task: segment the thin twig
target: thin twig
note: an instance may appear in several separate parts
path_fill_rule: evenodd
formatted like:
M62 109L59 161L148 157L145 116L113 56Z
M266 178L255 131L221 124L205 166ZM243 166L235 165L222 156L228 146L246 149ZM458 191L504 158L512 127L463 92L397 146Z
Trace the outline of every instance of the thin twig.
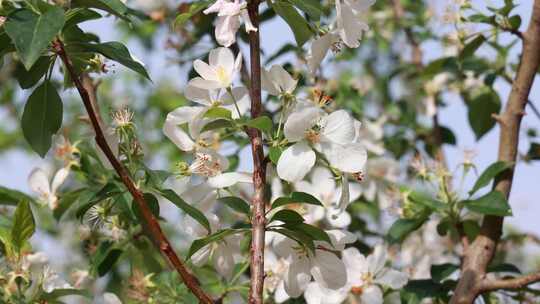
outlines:
M481 291L484 292L492 291L502 289L519 289L531 284L533 284L540 281L540 272L534 273L510 279L503 279L489 280L485 279L480 286Z
M150 210L144 198L142 193L134 184L128 172L116 157L107 142L92 103L88 92L85 88L80 77L76 74L71 61L65 51L64 45L62 41L58 39L53 42L54 50L61 58L68 73L75 85L83 102L90 119L95 132L95 139L98 145L104 153L126 187L133 197L142 214L144 220L144 224L151 239L163 255L180 275L188 289L198 298L201 303L209 304L213 303L212 299L202 290L197 279L189 272L182 261L175 252L170 243L162 231L158 222Z
M251 285L249 293L249 304L263 304L264 268L265 226L265 200L266 168L264 159L262 135L260 131L254 128L250 128L248 132L251 144L254 169L253 173L254 193L252 201L253 209L253 213L251 221L252 225L251 260ZM248 9L249 17L254 26L258 30L249 32L250 56L250 70L251 74L250 81L251 117L255 118L260 116L262 112L261 91L261 75L260 52L259 23L259 0L250 0L248 3Z

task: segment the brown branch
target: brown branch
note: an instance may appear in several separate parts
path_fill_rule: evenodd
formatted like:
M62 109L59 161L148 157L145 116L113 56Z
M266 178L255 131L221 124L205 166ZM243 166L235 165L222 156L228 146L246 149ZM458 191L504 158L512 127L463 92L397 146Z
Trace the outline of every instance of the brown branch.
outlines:
M266 168L264 164L263 142L261 132L253 127L248 130L251 145L254 169L253 173L254 193L252 201L253 209L253 213L251 221L252 225L251 260L251 285L249 293L249 304L263 304L263 298L262 300L264 281L264 258L265 236L265 200ZM260 116L262 112L261 91L261 74L260 51L259 24L259 0L250 0L248 3L248 9L249 17L257 30L249 32L250 56L250 69L251 75L250 79L251 117L255 118Z
M89 93L83 84L80 77L76 74L71 61L67 55L62 41L58 39L52 43L55 51L60 57L68 73L75 85L83 102L90 119L95 132L95 139L98 145L102 150L126 187L133 197L142 214L144 221L144 226L148 229L148 233L150 238L163 255L180 275L188 289L198 298L201 303L209 304L213 302L211 298L202 290L197 279L188 271L181 259L177 256L170 243L164 234L157 220L150 210L144 198L142 193L135 185L126 169L115 156L106 140L102 129L99 123L98 118L91 101Z
M515 278L509 279L494 279L490 280L484 279L480 285L481 292L495 291L501 289L519 289L531 284L535 283L540 281L540 272L534 273Z
M520 125L534 79L540 63L540 0L534 0L533 11L528 29L523 34L523 48L518 69L512 87L505 110L500 116L500 131L498 161L515 162L517 157L518 149ZM483 221L480 233L465 253L462 266L461 277L451 300L452 304L471 304L482 291L482 284L487 268L493 257L502 232L503 218L495 216L486 216ZM503 172L496 177L493 190L500 191L508 200L510 193L515 169L512 168Z

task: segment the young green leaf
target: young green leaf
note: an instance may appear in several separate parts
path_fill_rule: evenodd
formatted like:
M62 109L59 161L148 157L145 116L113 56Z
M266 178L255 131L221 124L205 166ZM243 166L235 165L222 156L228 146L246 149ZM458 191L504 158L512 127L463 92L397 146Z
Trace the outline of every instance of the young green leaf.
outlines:
M11 205L15 206L16 205L22 201L27 201L32 202L33 198L17 190L10 189L2 186L0 186L0 205Z
M285 228L272 228L268 230L271 231L279 233L297 242L300 246L304 246L308 248L311 252L315 252L315 245L312 237L308 235L302 231L289 229Z
M26 89L30 88L39 82L47 72L51 63L51 58L47 56L41 56L34 64L30 70L26 70L23 64L18 64L15 70L14 75L22 89Z
M108 58L117 62L134 71L138 73L147 79L151 80L149 76L143 63L138 60L133 58L129 51L121 42L108 42L96 44L90 43L79 43L77 44L87 51L99 53Z
M454 264L448 263L445 263L441 264L435 264L431 266L431 278L436 282L440 282L444 280L446 278L451 275L457 270L459 269L459 266Z
M310 39L313 33L308 23L298 12L293 6L293 5L287 2L280 0L271 2L271 7L278 15L282 17L289 26L293 32L296 41L298 46L300 47L305 44L306 41Z
M153 194L149 193L144 193L144 195L143 196L148 207L154 216L157 218L159 217L160 208L159 207L159 203L157 199ZM132 205L132 210L136 217L143 222L144 222L144 218L140 209L137 203L133 202Z
M28 99L21 119L23 135L34 151L38 153L43 158L51 146L52 136L58 131L61 126L62 122L63 106L60 97L51 82L47 81L35 89Z
M160 196L161 195L181 209L183 211L194 219L206 229L210 234L211 230L210 223L204 214L196 208L187 203L182 199L172 190L168 189L164 189L159 192Z
M314 240L324 241L330 244L332 244L331 240L328 234L323 230L319 228L309 224L303 223L287 223L282 227L287 228L295 231L299 231L309 236Z
M397 243L401 242L412 232L420 228L428 218L427 216L422 216L422 217L410 219L405 219L401 218L394 222L390 228L387 234L387 238L390 243Z
M280 221L289 224L295 224L304 222L304 218L299 214L295 211L288 209L282 209L284 210L280 210L273 215L269 222L278 221Z
M188 252L187 259L188 259L199 250L209 244L215 242L222 240L226 237L237 233L242 233L246 231L245 229L224 229L216 232L206 237L199 239L195 240L190 247L189 251Z
M35 230L35 221L31 209L29 201L23 201L18 204L14 214L13 224L11 232L11 236L12 244L18 252L24 245L27 240L34 234Z
M474 54L482 45L486 40L486 38L482 35L478 35L478 36L473 39L473 40L466 44L462 51L460 55L461 59L474 55Z
M475 183L473 187L469 192L471 196L475 193L480 189L488 185L491 181L496 176L500 173L512 167L514 164L502 161L499 161L492 164L482 172L482 173Z
M319 0L290 0L293 5L307 14L313 19L318 22L320 18L323 11L323 8Z
M269 154L268 154L270 159L273 164L277 165L277 163L283 151L282 147L274 146L269 148Z
M120 0L71 0L71 7L77 7L94 8L102 10L112 14L125 20L129 20L127 17L128 9L124 3Z
M228 197L223 197L218 199L218 201L226 205L230 208L240 213L242 213L248 215L251 213L249 204L239 197L230 196Z
M468 112L468 117L469 123L476 136L477 141L478 140L494 127L496 122L492 115L500 113L501 107L501 102L498 94L493 90L487 87L475 91L471 98L467 100Z
M53 210L53 215L56 220L59 221L65 212L73 205L78 201L80 197L89 197L90 193L84 189L80 189L66 193L63 194L60 198L58 202L58 206Z
M506 199L502 193L496 190L490 192L483 196L477 199L473 200L467 200L462 202L465 207L471 211L487 215L504 216L511 216L512 212L510 207Z
M209 131L218 129L223 128L232 127L233 125L230 120L224 119L219 119L212 121L207 124L202 128L201 132Z
M230 120L232 117L231 111L227 109L220 107L212 107L205 113L204 117L213 118L219 118L226 119Z
M211 3L212 3L212 0L207 0L203 1L199 1L193 2L190 4L188 12L180 14L176 17L174 22L173 25L174 28L181 26L186 22L192 17L203 10L204 9Z
M79 7L80 8L75 8L68 11L65 16L66 20L65 21L64 29L78 24L87 21L98 19L102 17L100 14L93 10L85 8Z
M258 129L264 132L270 133L272 130L272 121L269 117L265 116L261 116L254 119L248 120L245 124L246 126Z
M23 63L27 70L30 70L33 65L47 48L50 43L63 27L65 20L63 9L59 6L50 6L44 13L40 15L28 9L18 9L9 14L4 25L5 30L14 44L18 54L19 54Z
M311 195L307 193L301 192L293 192L290 197L281 197L275 200L272 204L271 209L272 209L283 206L288 204L292 204L303 203L321 206L323 206L323 205L318 199Z

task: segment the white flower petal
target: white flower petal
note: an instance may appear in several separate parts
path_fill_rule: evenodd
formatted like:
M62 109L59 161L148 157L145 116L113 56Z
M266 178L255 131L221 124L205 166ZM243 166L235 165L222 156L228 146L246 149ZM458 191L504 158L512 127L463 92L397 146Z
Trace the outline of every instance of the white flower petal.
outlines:
M387 254L387 250L386 246L379 244L375 246L373 253L368 256L367 258L367 262L369 266L369 270L371 273L376 274L384 268L386 262Z
M211 66L203 61L199 59L198 59L194 61L193 66L194 70L205 80L209 80L218 81L215 69Z
M343 289L334 290L322 287L316 282L312 282L308 284L308 286L304 294L305 299L308 304L338 304L343 302L346 298L348 294L348 291L342 288Z
M278 285L274 294L274 298L275 302L279 304L284 302L290 298L286 291L285 290L284 282L285 281L281 280Z
M325 120L326 122L323 133L325 139L329 140L335 143L346 145L352 142L355 136L354 122L352 118L349 113L344 110L339 110L334 112L327 116Z
M52 194L56 194L57 190L64 182L68 176L70 172L69 168L68 167L64 167L57 171L52 181L51 188L51 190Z
M388 268L383 270L380 274L375 277L375 282L384 286L389 287L396 290L401 288L406 285L408 280L408 276L406 273L391 269Z
M218 273L228 280L231 278L234 267L234 263L233 254L229 247L226 243L224 244L220 244L218 248L214 252L213 261L214 259L214 266Z
M334 253L318 249L312 262L311 274L312 274L314 279L322 286L326 288L335 289L341 288L346 284L347 280L347 272L344 264Z
M365 165L367 158L367 153L363 146L357 143L352 143L347 145L343 145L325 142L321 143L321 150L331 165L341 171L349 173L356 173L362 171Z
M311 279L311 275L309 273L309 260L305 257L301 259L294 259L290 265L284 277L285 290L290 297L295 298L301 296Z
M252 183L252 178L251 174L247 173L239 172L227 172L208 178L208 183L211 187L218 188L224 188L229 187L237 183Z
M346 244L347 244L355 242L357 238L356 235L348 231L344 230L332 229L334 230L330 230L326 231L328 234L332 242L332 244L336 250L340 251L344 250Z
M378 286L374 285L371 285L366 288L363 291L361 295L361 303L372 304L383 304L383 295L381 290Z
M218 43L223 46L228 47L233 44L236 40L236 34L240 26L239 16L231 16L228 15L224 16L219 16L216 21L215 28L215 36Z
M36 169L33 169L29 176L28 181L30 189L35 192L39 195L42 196L46 196L50 194L51 193L48 176L47 175L43 169L39 168L34 168Z
M349 225L350 225L352 219L349 213L345 211L342 211L334 209L329 209L326 215L326 220L330 225L331 226L337 228L345 228Z
M210 95L210 91L209 90L198 87L190 83L198 78L195 78L189 82L184 91L184 96L188 99L206 106L210 106L211 104L212 99Z
M220 47L210 51L209 58L209 65L217 67L222 67L228 75L232 75L234 71L235 64L235 60L233 52L229 48Z
M273 81L278 87L281 92L285 92L290 93L294 90L297 84L297 80L293 79L291 75L280 65L273 65L269 72Z
M311 73L315 73L318 68L319 68L320 64L325 57L332 44L339 40L339 36L333 33L328 33L316 39L315 39L311 45L311 52L307 59L309 68Z
M212 247L210 246L213 244L209 244L200 249L191 256L191 260L194 265L198 267L200 267L206 264L207 263L209 258L212 251Z
M299 111L296 111L290 114L284 126L284 134L287 139L291 142L295 142L300 140L304 138L306 131L313 127L317 120L322 114L320 108L310 107L309 108L305 108Z
M283 179L290 182L297 182L304 178L305 176L311 169L315 163L316 159L316 153L304 142L298 142L284 151L278 160L277 169L278 176Z
M104 293L103 297L104 299L104 304L122 304L121 300L114 294L112 293Z

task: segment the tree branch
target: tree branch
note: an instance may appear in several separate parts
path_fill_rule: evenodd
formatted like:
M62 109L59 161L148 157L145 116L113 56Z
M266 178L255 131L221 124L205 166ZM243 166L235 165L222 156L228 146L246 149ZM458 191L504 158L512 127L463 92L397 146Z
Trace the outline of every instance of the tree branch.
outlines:
M515 162L517 157L520 126L533 82L540 63L540 0L534 0L533 9L530 23L527 31L523 33L523 50L521 55L520 62L504 113L500 114L500 131L498 161ZM486 216L483 221L480 233L465 253L461 273L461 277L451 300L451 304L472 304L476 298L482 291L482 284L487 268L493 257L502 232L503 218L495 216ZM494 184L494 190L499 191L508 199L510 194L515 169L512 168L503 172L496 177Z
M534 273L515 278L509 279L484 280L480 286L481 292L485 292L497 290L502 289L519 289L531 284L535 283L540 281L540 271L535 273Z
M261 132L254 128L249 128L248 132L251 144L254 170L253 172L254 194L252 201L253 209L253 213L251 221L252 225L251 260L251 285L249 293L249 304L263 304L263 298L262 300L264 281L264 258L265 236L265 197L266 171L263 149L263 144ZM251 78L249 90L251 101L251 117L255 118L260 116L262 111L261 94L261 75L260 52L259 23L259 0L250 0L248 3L248 11L251 21L257 30L249 32L250 56L250 66Z
M68 73L75 85L83 102L90 119L95 132L95 139L98 145L104 153L126 187L133 197L135 202L141 211L144 221L144 225L151 239L163 255L180 275L187 288L198 298L201 303L208 304L213 303L212 299L202 290L197 279L188 271L181 259L177 256L170 243L164 234L157 220L150 210L144 198L142 193L134 184L128 172L116 157L106 140L97 115L93 106L90 95L80 78L76 73L70 60L65 51L63 42L58 39L53 42L54 51L60 56Z

